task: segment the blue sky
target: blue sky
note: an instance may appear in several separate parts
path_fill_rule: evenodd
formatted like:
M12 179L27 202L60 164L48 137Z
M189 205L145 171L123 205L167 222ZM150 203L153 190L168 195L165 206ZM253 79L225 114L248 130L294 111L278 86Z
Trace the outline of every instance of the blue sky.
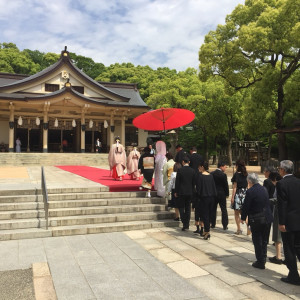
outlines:
M107 66L114 63L130 62L136 65L148 65L153 68L162 67L167 67L178 70L184 70L189 67L198 68L198 52L206 34L211 30L215 30L218 24L224 24L226 15L231 13L238 4L244 4L244 0L0 0L0 42L14 42L21 51L26 48L43 52L49 52L60 53L66 44L70 52L92 58L96 62L101 62Z

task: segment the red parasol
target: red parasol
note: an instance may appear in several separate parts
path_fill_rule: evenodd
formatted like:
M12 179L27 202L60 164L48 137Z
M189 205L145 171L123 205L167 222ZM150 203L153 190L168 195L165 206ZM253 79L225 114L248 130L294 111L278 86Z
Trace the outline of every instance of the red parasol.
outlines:
M159 131L173 129L183 126L193 121L195 117L194 113L190 111L185 109L171 108L160 108L155 110L147 112L137 117L133 121L133 125L138 128L150 131Z

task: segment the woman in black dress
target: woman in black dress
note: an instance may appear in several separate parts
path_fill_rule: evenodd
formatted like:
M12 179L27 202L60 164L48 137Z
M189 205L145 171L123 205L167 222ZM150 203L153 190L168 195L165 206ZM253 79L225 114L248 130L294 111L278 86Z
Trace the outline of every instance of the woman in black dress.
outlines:
M240 216L242 207L243 206L247 188L248 186L247 177L248 175L244 161L240 160L239 159L236 163L236 171L233 176L231 180L233 185L232 197L231 202L231 206L234 210L235 220L237 227L237 231L234 233L238 235L242 234L241 225L240 226L241 222Z
M197 195L200 206L200 219L203 220L204 226L204 231L203 236L205 240L210 239L210 220L214 203L214 199L217 195L217 193L213 176L208 172L208 162L200 162L199 168L199 172L196 179L196 187Z

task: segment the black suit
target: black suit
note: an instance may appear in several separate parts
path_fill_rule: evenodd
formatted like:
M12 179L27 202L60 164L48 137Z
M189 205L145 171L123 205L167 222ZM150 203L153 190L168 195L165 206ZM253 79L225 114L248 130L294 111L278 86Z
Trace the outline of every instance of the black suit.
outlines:
M189 157L189 155L182 149L179 151L178 151L175 157L174 161L180 163L181 165L184 157Z
M177 171L176 179L175 184L175 192L177 195L176 203L179 210L181 219L183 224L183 228L187 229L189 228L191 209L191 200L194 193L195 185L195 172L192 168L187 165L185 165Z
M286 264L289 270L288 278L292 281L300 282L299 274L297 268L297 262L296 255L300 262L300 179L299 179L292 175L286 175L282 180L278 181L276 185L278 206L279 225L285 225L287 232L282 232L282 237Z
M268 223L260 226L259 230L255 231L251 228L252 232L252 240L254 245L256 258L259 263L264 265L266 261L267 253L267 247L269 232L269 228L273 220L272 213L269 204L269 198L266 190L264 187L257 183L247 190L241 216L241 220L245 221L249 215L265 211L265 216Z
M268 178L264 180L263 185L266 189L269 196L269 200L270 199L274 197L275 188L275 185L273 183L271 179ZM269 204L272 212L273 214L274 208L274 203L273 201L269 201ZM270 230L268 235L269 237L270 235ZM271 230L271 227L270 228Z
M204 162L203 158L200 154L196 153L192 153L190 156L190 162L189 166L194 169L197 174L198 171L199 164Z
M228 225L228 216L226 204L226 199L229 195L229 188L228 183L227 176L221 169L217 169L211 173L213 176L215 183L215 184L217 191L217 196L215 197L215 201L213 205L211 220L211 224L214 228L216 224L217 210L217 205L219 204L221 209L222 215L222 224L224 229L226 229Z

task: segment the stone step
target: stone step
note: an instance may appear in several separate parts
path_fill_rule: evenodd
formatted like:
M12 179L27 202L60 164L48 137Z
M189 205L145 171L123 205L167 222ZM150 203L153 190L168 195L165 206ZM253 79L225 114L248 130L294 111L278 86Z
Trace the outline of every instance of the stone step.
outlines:
M4 220L6 221L0 220L0 230L11 230L16 229L35 228L45 228L46 226L46 220L44 219L19 219L14 220Z
M139 221L149 220L172 219L174 218L174 213L169 212L165 211L153 212L143 212L135 213L137 212L115 214L93 215L88 215L84 216L84 215L55 218L50 217L49 222L49 226L53 227L64 226L84 225L89 224L115 223L116 222Z
M17 166L36 165L41 165L45 166L49 165L53 166L58 165L81 165L92 166L107 165L108 159L108 153L95 154L97 153L0 153L0 164L3 165Z
M160 204L165 205L165 200L161 198L155 198L151 197L153 198L135 198L103 199L99 199L77 200L55 201L50 201L49 204L49 209L67 208L78 207L104 206L112 205L111 206L121 205L154 204Z
M70 200L81 199L79 200L88 199L86 200L93 199L106 199L127 198L137 198L135 197L145 198L145 193L144 191L140 192L141 191L131 192L113 192L105 191L107 192L100 191L102 192L76 192L54 193L49 193L48 191L48 197L49 201L61 201ZM151 192L151 196L154 197L156 196L156 192Z
M148 220L138 221L118 222L97 224L75 225L71 226L67 226L49 227L48 231L45 228L45 220L39 220L39 224L36 227L40 226L42 228L18 228L17 222L11 225L14 229L0 230L0 241L9 240L29 239L34 238L42 238L56 236L74 235L83 234L101 233L118 231L135 230L155 228L165 227L163 226L176 227L181 226L181 222L173 221L173 219L167 219L163 220ZM234 217L229 215L229 223L232 224L234 223ZM217 225L221 225L221 218L217 216ZM190 227L192 230L193 226L193 220L191 220ZM16 220L21 222L24 220ZM32 220L27 220L31 222Z
M37 209L37 210L45 208L44 207L44 203L42 202L19 202L17 203L1 203L0 206L0 211L4 211L23 210L32 210Z
M165 211L165 205L155 204L144 204L140 205L131 205L109 206L98 206L73 208L69 208L49 209L49 218L55 217L76 216L80 216L100 214L111 214L134 213L142 212L157 211Z
M43 238L50 237L52 236L52 232L51 230L47 230L43 228L28 228L24 229L4 230L0 230L0 241L11 240L29 239L36 238Z
M137 230L156 228L160 228L165 226L172 227L179 227L179 222L167 219L168 220L158 220L138 221L122 222L98 224L89 225L81 226L71 226L57 227L51 228L53 236L60 236L88 234L103 233L120 231Z
M45 218L45 211L43 210L23 210L18 211L4 211L0 212L0 220L8 220L21 219L40 218Z
M69 226L49 228L48 230L41 228L15 229L17 230L0 230L0 241L9 240L29 239L34 238L43 238L55 236L62 236L83 234L87 234L100 233L122 231L135 230L156 228L160 228L165 226L174 227L179 227L179 222L167 219L168 220L154 220L142 221L120 222L113 223L95 224L91 224L83 226Z
M31 196L36 195L34 196L41 194L41 191L38 189L16 189L12 190L0 190L0 199L1 203L5 197L10 196L8 197L15 196Z
M43 199L42 195L18 195L14 196L0 196L0 203L3 204L21 203L32 202L42 202L43 200Z

